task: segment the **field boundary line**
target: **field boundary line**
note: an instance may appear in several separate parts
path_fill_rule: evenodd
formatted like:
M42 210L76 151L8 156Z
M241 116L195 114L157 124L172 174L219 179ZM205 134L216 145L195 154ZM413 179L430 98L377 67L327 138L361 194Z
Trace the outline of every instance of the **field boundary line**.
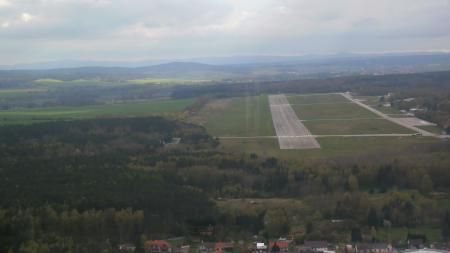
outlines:
M325 102L321 103L295 103L283 104L269 105L272 106L286 106L288 105L293 106L297 106L318 105L326 105L343 104L353 104L353 102Z
M310 137L317 138L339 137L416 137L416 135L414 134L397 134L393 133L395 134L350 134L344 135L346 134L340 135L304 135L282 136L246 136L248 137L242 136L221 136L223 137L217 136L213 138L224 139L268 139L289 138L312 138Z

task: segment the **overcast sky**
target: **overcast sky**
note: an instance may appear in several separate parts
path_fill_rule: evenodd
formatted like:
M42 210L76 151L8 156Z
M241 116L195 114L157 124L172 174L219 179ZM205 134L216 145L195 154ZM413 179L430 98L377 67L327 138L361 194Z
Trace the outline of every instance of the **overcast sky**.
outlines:
M355 52L430 51L450 51L450 0L0 0L0 64L74 59L85 60L136 60L241 55L297 55L315 53Z

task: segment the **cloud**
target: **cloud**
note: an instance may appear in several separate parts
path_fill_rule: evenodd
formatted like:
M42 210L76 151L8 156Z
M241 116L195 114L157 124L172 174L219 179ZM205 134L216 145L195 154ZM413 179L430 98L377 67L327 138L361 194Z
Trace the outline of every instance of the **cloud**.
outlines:
M22 13L20 17L22 21L26 23L32 20L33 18L34 17L30 14L25 12L23 13Z
M0 0L0 8L5 7L10 5L10 2L6 0Z
M45 57L42 52L53 58L65 58L87 53L92 57L154 57L199 56L221 54L289 54L351 51L385 51L402 49L406 47L412 49L441 49L450 43L450 30L447 25L450 14L450 0L435 0L431 1L417 0L313 0L151 0L50 0L20 1L0 0L0 22L1 26L0 33L0 54L15 57L11 52L19 50L19 44L30 49L27 55L31 59L35 57ZM52 43L52 51L46 46ZM98 50L90 50L94 47Z

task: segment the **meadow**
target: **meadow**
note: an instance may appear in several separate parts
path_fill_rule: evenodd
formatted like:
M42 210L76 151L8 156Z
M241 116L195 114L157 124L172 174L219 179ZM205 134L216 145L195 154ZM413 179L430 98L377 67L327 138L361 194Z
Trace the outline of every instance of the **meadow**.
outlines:
M267 96L265 95L259 95L261 96L243 97L219 100L214 100L201 111L194 122L196 122L203 125L211 135L216 136L274 136L274 132Z
M288 101L292 104L308 104L315 103L313 104L320 103L349 103L349 101L339 94L300 94L302 95L287 94Z
M213 80L199 79L192 79L172 78L144 78L142 79L137 79L127 80L128 83L133 84L140 84L144 85L145 84L190 84L188 85L196 84L200 84L210 82Z
M179 100L154 100L135 102L129 102L112 104L72 107L56 107L40 109L20 110L14 110L0 111L0 124L16 124L14 123L27 124L41 122L45 121L79 119L100 117L123 116L146 116L167 113L173 113L182 112L186 107L194 102L194 99L181 99Z
M323 135L339 135L362 134L411 134L415 133L411 130L403 127L391 122L384 119L358 119L354 120L327 120L307 121L303 122L305 126L309 129L312 134Z
M279 150L278 142L277 138L234 139L220 139L220 150L237 154L244 153L249 154L253 153L263 157L276 157L280 159L293 160L301 160L346 157L354 157L373 154L378 154L382 153L391 154L403 149L419 144L430 143L436 143L440 141L431 137L412 137L334 137L316 138L321 147L320 149L300 150Z
M328 119L343 119L366 118L378 118L378 116L371 112L355 104L351 103L346 103L324 104L317 102L303 105L297 104L293 104L292 107L295 111L300 120L305 120Z

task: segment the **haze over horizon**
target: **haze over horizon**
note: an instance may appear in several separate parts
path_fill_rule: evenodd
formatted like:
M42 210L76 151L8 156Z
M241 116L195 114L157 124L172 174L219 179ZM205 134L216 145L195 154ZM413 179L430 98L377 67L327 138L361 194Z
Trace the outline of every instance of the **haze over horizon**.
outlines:
M28 1L0 0L0 65L67 60L136 61L154 59L184 59L200 57L241 55L280 55L329 54L341 52L369 52L373 53L394 52L450 52L450 42L450 29L447 24L450 13L450 0L425 1L421 0L378 1L372 0L315 1L297 0L249 0L245 1L231 0L193 0L189 1L173 0L136 1L114 0L48 0Z

